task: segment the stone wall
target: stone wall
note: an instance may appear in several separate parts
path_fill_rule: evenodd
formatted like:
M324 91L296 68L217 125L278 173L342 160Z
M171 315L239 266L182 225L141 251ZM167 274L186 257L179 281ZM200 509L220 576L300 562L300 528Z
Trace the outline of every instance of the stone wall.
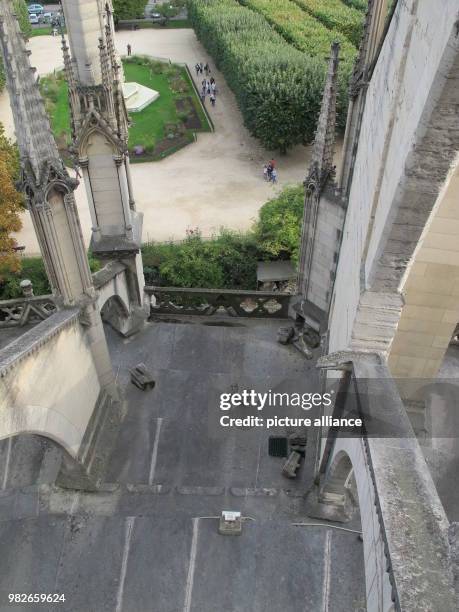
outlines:
M76 457L101 391L96 368L85 331L79 322L78 311L66 310L57 313L36 326L5 348L0 354L0 439L21 433L31 433L43 435L52 439L64 447L72 457Z
M410 180L410 166L417 146L424 136L434 107L441 92L442 67L442 60L455 27L458 10L457 0L444 0L440 11L437 3L414 0L399 0L391 25L369 85L345 224L332 305L330 328L330 351L338 350L349 346L361 293L370 287L378 271L384 263L383 254L392 229L391 239L399 242L401 248L411 240L413 250L422 230L418 219L410 239L409 230L409 215L405 224L395 227L393 223ZM424 209L423 227L430 212ZM407 255L399 266L406 265Z
M459 318L459 164L449 180L440 196L422 237L412 263L406 274L401 287L404 303L396 333L390 348L389 357L389 365L393 376L403 378L427 378L436 377L450 342Z

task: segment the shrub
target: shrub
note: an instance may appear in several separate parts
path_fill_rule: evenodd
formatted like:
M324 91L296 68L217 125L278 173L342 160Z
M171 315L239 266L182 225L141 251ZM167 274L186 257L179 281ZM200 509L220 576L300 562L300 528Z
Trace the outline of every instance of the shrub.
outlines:
M203 240L198 230L193 232L181 243L148 243L142 247L145 277L147 283L181 287L196 287L238 289L256 289L256 265L260 253L252 233L243 234L222 229L220 234L208 240Z
M301 236L301 230L304 206L304 189L302 185L286 187L280 194L263 205L259 212L259 219L254 228L257 244L265 259L291 259L296 263L298 258L298 254Z
M368 7L368 0L341 0L348 6L354 8L362 12L366 12L366 11Z
M51 288L47 276L43 260L40 256L36 257L27 257L21 258L21 270L15 273L11 272L5 276L0 286L0 299L4 300L17 298L23 295L20 286L21 280L28 279L32 282L35 296L51 294ZM101 266L100 262L89 255L89 261L91 272L97 271Z
M338 31L345 35L355 46L359 47L363 29L363 16L361 12L345 5L339 0L293 0L297 5L315 17L327 27Z
M224 74L229 85L235 94L247 128L265 147L286 152L289 147L299 143L308 143L313 139L320 107L326 70L326 63L322 56L314 57L301 52L288 44L284 38L273 29L261 15L240 5L234 0L189 0L189 17L198 36ZM347 100L347 76L350 72L350 68L344 71L339 102L339 115L345 120ZM323 31L329 32L317 22L317 26ZM294 4L290 3L302 13Z

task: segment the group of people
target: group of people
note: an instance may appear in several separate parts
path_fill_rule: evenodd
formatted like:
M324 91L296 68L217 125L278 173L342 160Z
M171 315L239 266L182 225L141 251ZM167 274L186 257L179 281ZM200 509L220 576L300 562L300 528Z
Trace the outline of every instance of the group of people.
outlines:
M216 103L217 89L216 80L212 77L209 78L211 71L209 64L207 62L204 66L201 61L200 63L196 63L195 68L197 76L205 74L205 78L201 81L201 94L200 94L203 105L205 102L207 94L213 107Z
M207 77L211 72L210 66L207 62L204 66L202 62L195 64L196 75L198 76L204 72L205 72L206 76Z
M278 178L278 174L276 166L276 162L273 158L269 162L264 165L263 171L264 179L269 182L276 183L277 183Z

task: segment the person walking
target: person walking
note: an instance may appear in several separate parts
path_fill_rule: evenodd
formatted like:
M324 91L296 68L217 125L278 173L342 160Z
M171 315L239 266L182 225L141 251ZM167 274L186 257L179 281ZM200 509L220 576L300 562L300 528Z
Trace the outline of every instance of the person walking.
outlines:
M270 161L267 166L267 171L268 181L271 181L272 179L273 166L272 165Z
M199 76L200 71L200 67L198 63L195 64L196 76Z
M202 75L203 72L203 64L201 61L199 65L200 67L200 71Z
M211 91L214 96L216 96L217 90L215 81L213 82L211 82Z
M277 183L278 178L278 174L276 169L275 166L272 170L271 175L271 180L273 184Z
M131 44L127 44L127 55L130 56L131 56L132 50Z
M213 107L215 107L216 99L216 97L214 93L211 93L210 96L210 100Z

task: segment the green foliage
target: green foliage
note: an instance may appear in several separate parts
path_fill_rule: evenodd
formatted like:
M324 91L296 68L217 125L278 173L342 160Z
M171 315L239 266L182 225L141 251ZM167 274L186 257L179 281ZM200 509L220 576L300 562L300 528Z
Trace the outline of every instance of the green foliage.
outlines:
M148 243L142 247L145 275L147 284L160 284L164 286L218 288L235 289L256 289L256 266L260 253L253 233L243 234L222 229L219 234L208 240L203 240L198 230L190 232L188 236L182 243Z
M20 287L21 280L28 279L32 281L35 295L43 295L51 293L51 289L47 278L43 261L41 257L26 257L21 259L21 271L16 273L11 273L4 277L4 281L0 286L0 295L1 299L14 299L22 296L22 291Z
M18 18L19 24L22 32L26 38L30 37L32 33L32 27L29 20L29 16L27 3L23 0L14 0L13 2L14 10Z
M364 17L361 12L353 8L346 6L339 0L294 0L297 5L315 17L328 28L333 29L345 35L355 46L359 47L363 29L363 21Z
M20 287L21 280L28 279L32 282L35 296L51 294L51 288L47 277L43 259L40 257L25 257L21 259L21 269L17 272L11 272L4 276L4 280L0 285L0 299L4 300L22 297L22 291ZM95 272L101 268L100 262L94 258L90 253L88 257L91 272Z
M260 210L259 219L251 231L244 234L223 229L209 240L203 240L198 230L191 231L186 239L179 243L150 243L143 245L142 251L146 283L154 285L185 287L197 287L256 290L256 269L258 260L291 259L296 262L298 257L304 202L304 190L302 185L287 187L277 196L268 201Z
M368 0L341 0L348 6L354 8L362 12L366 12L366 11L368 7Z
M151 242L141 246L146 284L168 286L255 290L257 286L256 279L257 262L261 260L291 259L296 262L298 257L304 202L304 190L302 185L286 187L281 193L262 206L259 213L259 219L250 232L242 233L223 229L209 240L204 240L198 230L191 230L184 241L177 243L159 243ZM43 260L39 257L21 258L21 272L8 272L0 286L0 299L11 299L22 296L20 281L26 278L32 280L35 295L49 294L51 290L46 276ZM89 252L88 256L91 272L97 271L102 265Z
M145 156L138 158L132 157L133 161L150 161L158 156L151 157L156 146L167 137L167 126L174 124L181 127L190 143L193 139L193 132L211 131L208 121L200 105L185 68L172 64L156 61L146 56L134 55L123 59L124 70L127 82L136 82L159 92L159 98L140 112L131 114L131 124L129 130L129 145L131 149L138 144L145 149ZM71 138L70 113L68 101L68 87L62 72L40 78L40 87L50 119L52 130L62 151ZM201 121L201 128L196 127L185 130L181 122L184 118L177 108L175 101L183 95L189 100L189 113L195 112ZM170 143L166 155L176 149L176 143ZM164 152L162 148L158 157L165 157ZM180 83L180 92L175 87L176 83Z
M239 4L234 0L188 0L188 14L198 37L209 51L235 94L247 128L265 147L285 152L292 146L299 143L307 143L313 140L321 101L326 71L326 62L324 57L330 53L330 48L325 52L327 44L320 38L321 49L315 57L294 48L268 24L263 16ZM347 104L347 80L351 70L350 64L342 69L338 116L344 124ZM326 28L315 21L316 28L331 41L333 37ZM296 5L290 2L291 7L305 15ZM346 43L348 49L352 49L351 43Z
M300 185L287 187L276 197L264 204L259 212L259 219L255 226L254 230L257 243L265 259L292 259L295 263L297 262L301 233L302 220L304 207L304 188Z
M113 0L114 13L115 19L120 20L127 19L144 18L144 13L145 7L147 3L147 0Z
M312 57L329 58L331 44L335 41L339 41L341 45L340 57L344 60L354 60L356 53L356 49L349 41L345 33L338 28L330 28L329 24L322 25L316 18L304 10L304 5L309 0L293 0L239 0L240 3L262 14L273 27L289 42ZM357 25L361 27L362 16L357 11ZM340 0L335 1L340 5L344 11L355 12L341 4ZM327 4L336 0L317 0Z

